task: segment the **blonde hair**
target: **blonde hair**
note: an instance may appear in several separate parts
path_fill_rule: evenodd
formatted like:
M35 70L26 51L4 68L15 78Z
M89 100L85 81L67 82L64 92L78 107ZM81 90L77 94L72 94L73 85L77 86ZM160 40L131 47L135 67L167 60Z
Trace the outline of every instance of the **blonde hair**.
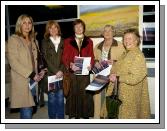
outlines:
M114 26L107 24L109 25L105 25L103 29L102 35L102 37L104 33L104 29L107 28L111 28L113 35L114 37L116 33L115 30Z
M137 46L139 46L141 42L139 32L137 29L134 28L128 29L124 32L123 41L124 39L125 34L129 34L127 33L134 34L136 36L137 44Z
M31 39L35 39L36 34L34 28L33 21L32 17L26 14L23 14L19 16L16 23L15 33L16 35L24 37L24 36L21 29L23 22L23 21L25 18L29 18L32 24L32 28L30 32L29 33L29 38Z
M51 28L52 25L55 25L57 27L58 31L58 35L60 36L61 34L61 30L59 25L58 22L57 22L54 20L49 20L46 25L44 36L45 39L48 39L50 35L49 28Z

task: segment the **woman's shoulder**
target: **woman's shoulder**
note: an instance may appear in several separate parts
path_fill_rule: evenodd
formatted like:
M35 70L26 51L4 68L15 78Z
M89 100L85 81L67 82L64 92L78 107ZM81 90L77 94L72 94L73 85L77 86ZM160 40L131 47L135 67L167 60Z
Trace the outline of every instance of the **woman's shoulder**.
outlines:
M18 43L22 42L21 39L21 37L15 34L14 34L10 36L8 40L9 45L10 43L14 44L12 43Z
M128 53L129 55L130 56L134 58L139 58L137 59L142 58L143 60L144 56L144 55L140 49L141 48L137 48L133 50Z
M104 40L100 42L95 45L95 49L97 49L98 51L98 49L102 50L102 45L103 47Z
M63 38L63 43L64 41L65 45L67 45L75 41L75 40L74 36L69 36L71 37Z
M47 43L49 40L49 38L44 38L43 40L42 38L42 43Z
M138 48L138 50L136 52L137 55L144 58L144 55L140 48Z
M64 38L62 36L60 40L63 41L64 41Z
M123 43L122 43L119 41L117 41L117 46L112 46L112 50L115 50L116 52L120 51L118 52L125 52L125 49Z
M49 39L44 38L41 42L41 47L43 48L47 48L48 47Z
M120 48L124 48L124 46L122 42L118 41L117 42L117 47Z
M13 34L9 37L9 41L11 39L19 39L21 37L15 34Z
M86 36L84 36L85 41L90 42L88 43L93 43L93 41L90 37Z
M73 36L69 36L71 37L64 38L64 41L71 41L75 39L75 37Z

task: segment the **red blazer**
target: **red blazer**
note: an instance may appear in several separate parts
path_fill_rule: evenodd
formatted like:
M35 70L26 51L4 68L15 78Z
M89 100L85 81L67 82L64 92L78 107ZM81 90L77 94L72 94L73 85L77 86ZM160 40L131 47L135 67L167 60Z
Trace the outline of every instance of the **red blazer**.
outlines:
M70 62L74 62L74 58L75 56L79 56L79 51L75 38L75 36L71 36L73 37L70 37L64 40L64 48L62 58L63 63L67 69L68 68L70 67ZM93 44L93 41L89 38L85 36L83 40L83 42L81 48L80 57L91 57L91 66L93 66L94 62Z

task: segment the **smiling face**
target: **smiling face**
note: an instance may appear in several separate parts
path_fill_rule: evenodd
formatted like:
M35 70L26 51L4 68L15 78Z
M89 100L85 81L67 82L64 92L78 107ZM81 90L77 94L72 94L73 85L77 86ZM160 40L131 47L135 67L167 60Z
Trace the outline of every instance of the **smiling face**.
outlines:
M137 39L136 35L132 33L126 33L124 36L123 42L125 46L127 49L137 47L138 40Z
M82 35L84 32L84 28L82 24L80 23L79 23L75 25L74 28L75 34L80 35Z
M58 33L59 35L58 28L57 27L54 23L49 29L50 36L54 36L52 37L57 36L58 36Z
M22 22L21 25L21 30L23 34L29 34L29 33L32 29L32 23L30 19L31 18L25 17Z

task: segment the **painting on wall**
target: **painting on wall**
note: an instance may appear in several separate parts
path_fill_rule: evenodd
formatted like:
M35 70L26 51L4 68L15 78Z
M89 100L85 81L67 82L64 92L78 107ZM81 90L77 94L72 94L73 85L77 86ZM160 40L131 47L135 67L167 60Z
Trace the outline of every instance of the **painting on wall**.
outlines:
M80 18L85 21L86 25L86 35L93 37L100 37L102 33L103 27L107 24L113 25L115 28L115 36L120 37L126 29L131 28L138 28L139 24L139 6L133 5L81 5L79 6L80 14Z

